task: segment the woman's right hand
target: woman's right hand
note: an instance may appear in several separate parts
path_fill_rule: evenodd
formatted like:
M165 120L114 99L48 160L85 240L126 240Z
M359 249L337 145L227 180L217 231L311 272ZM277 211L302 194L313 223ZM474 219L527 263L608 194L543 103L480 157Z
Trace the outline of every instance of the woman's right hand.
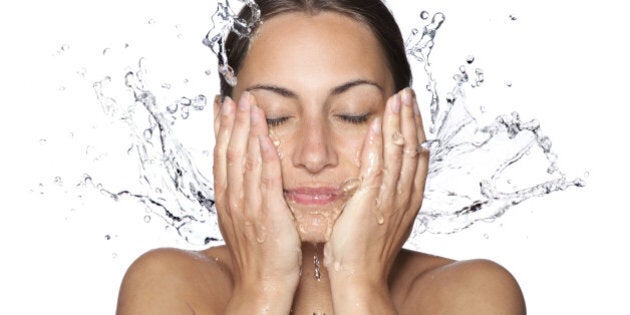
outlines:
M281 173L280 158L268 134L268 128L264 112L257 106L254 96L248 92L244 92L237 105L231 98L225 98L220 110L216 110L215 119L216 146L214 152L214 179L216 206L220 229L233 260L234 285L232 298L226 309L231 310L245 311L251 306L256 312L265 309L272 313L289 313L294 293L299 282L301 261L301 243L292 214L284 198Z

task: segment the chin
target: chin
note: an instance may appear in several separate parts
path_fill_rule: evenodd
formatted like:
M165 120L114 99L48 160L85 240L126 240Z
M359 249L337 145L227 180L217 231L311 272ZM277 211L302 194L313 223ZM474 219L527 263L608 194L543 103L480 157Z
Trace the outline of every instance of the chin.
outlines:
M309 211L301 211L300 209L296 209L294 213L295 214L298 231L300 237L303 242L318 243L326 243L330 236L335 222L339 215L340 211L327 210Z

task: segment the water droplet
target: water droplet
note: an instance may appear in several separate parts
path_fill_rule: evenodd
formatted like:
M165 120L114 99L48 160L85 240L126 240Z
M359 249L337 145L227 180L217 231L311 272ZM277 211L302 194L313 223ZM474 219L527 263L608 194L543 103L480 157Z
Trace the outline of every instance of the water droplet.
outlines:
M164 83L160 86L164 89L171 89L171 84L167 83Z
M147 23L147 24L151 25L156 23L155 19L152 18L148 20Z
M178 108L178 102L174 102L176 103L173 103L166 108L168 113L173 114L175 114L177 112Z
M511 81L505 81L505 85L508 87L512 87L512 85L513 85Z
M40 146L41 145L45 145L47 143L47 139L43 138L42 137L39 141Z
M420 14L420 18L424 20L428 19L430 15L428 11L422 11Z
M411 31L412 35L417 35L419 31L417 28L413 28Z
M205 75L209 76L212 75L212 70L208 69L204 71Z
M512 21L516 21L518 18L514 15L510 14L509 17L510 20Z
M383 225L385 221L384 215L379 209L378 212L376 214L377 223L380 225Z
M489 234L485 233L483 235L484 240L485 239L489 239L490 238Z
M102 55L107 55L110 51L112 49L108 48L105 48L104 50L103 48Z
M65 52L69 50L70 48L71 47L67 44L63 44L62 46L61 44L60 50L61 52Z
M200 94L193 99L192 103L192 107L197 110L200 111L204 109L206 107L207 103L207 99L205 95L202 95Z
M181 118L185 120L189 118L190 113L189 111L189 107L182 107L181 110Z
M105 240L110 240L111 238L112 237L108 234L106 235L105 236Z
M63 182L61 177L60 176L56 176L54 179L54 183L60 186L63 185Z
M475 60L475 56L471 55L469 55L468 57L467 55L466 61L468 64L472 64Z
M152 218L150 215L145 215L143 220L144 220L145 223L150 223Z
M145 139L145 140L149 140L151 139L153 135L153 131L152 128L147 128L149 129L145 129L144 133L143 131L143 135Z
M118 254L116 253L112 253L112 259L116 259L118 256Z
M189 106L193 103L192 102L189 98L185 97L183 97L179 100L179 104L183 106Z

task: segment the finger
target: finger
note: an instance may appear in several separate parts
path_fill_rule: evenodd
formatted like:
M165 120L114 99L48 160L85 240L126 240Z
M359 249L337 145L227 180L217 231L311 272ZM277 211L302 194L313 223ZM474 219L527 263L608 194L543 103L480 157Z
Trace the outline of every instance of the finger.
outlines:
M262 161L258 136L262 133L263 118L262 111L253 103L250 110L250 120L251 124L250 129L248 144L244 178L245 180L244 184L246 203L246 216L255 222L259 221L261 202L260 186L262 169Z
M430 151L424 146L419 155L416 173L414 180L412 199L411 201L413 206L419 210L421 206L427 177L430 158ZM421 114L418 107L417 101L414 94L414 107L415 121L418 132L418 143L424 144L426 141L426 137Z
M214 112L214 125L215 141L220 127L220 120L222 104L223 102L220 95L216 95L214 101L214 108L213 106ZM230 97L226 97L225 99L229 98Z
M400 175L404 141L401 131L401 95L397 93L388 100L384 114L383 121L383 144L384 148L383 159L383 183L379 199L382 202L389 204L391 199L395 196L398 180Z
M398 182L397 189L398 200L405 203L409 202L409 197L412 191L418 163L418 133L414 111L413 93L409 87L400 92L401 94L402 105L401 114L401 128L404 139L403 158L401 169L401 175ZM406 203L403 208L407 207Z
M261 152L262 164L262 169L261 188L262 204L269 208L262 211L276 211L280 209L288 209L284 196L280 159L275 147L270 137L266 134L260 134L258 140ZM294 224L292 214L288 210L284 216L273 216L283 218L274 223L284 225Z
M242 216L244 192L243 181L250 128L250 120L251 96L249 92L244 92L239 100L235 115L235 122L226 154L227 164L227 180L229 184L228 198L230 206L231 213L237 212Z
M235 110L235 104L232 99L226 98L223 104L218 118L220 121L215 144L213 162L214 185L215 189L215 200L218 202L217 209L221 210L225 207L221 204L225 204L226 200L227 181L227 150L231 136L235 118L234 114Z

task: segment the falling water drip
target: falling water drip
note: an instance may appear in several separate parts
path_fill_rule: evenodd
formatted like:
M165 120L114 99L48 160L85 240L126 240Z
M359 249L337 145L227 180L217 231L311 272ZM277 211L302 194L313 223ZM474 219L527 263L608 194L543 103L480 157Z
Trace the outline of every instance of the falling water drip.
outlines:
M313 257L314 268L314 278L318 281L322 280L321 279L320 266L320 262L318 256L318 247L316 243L314 243L314 253L315 253Z

